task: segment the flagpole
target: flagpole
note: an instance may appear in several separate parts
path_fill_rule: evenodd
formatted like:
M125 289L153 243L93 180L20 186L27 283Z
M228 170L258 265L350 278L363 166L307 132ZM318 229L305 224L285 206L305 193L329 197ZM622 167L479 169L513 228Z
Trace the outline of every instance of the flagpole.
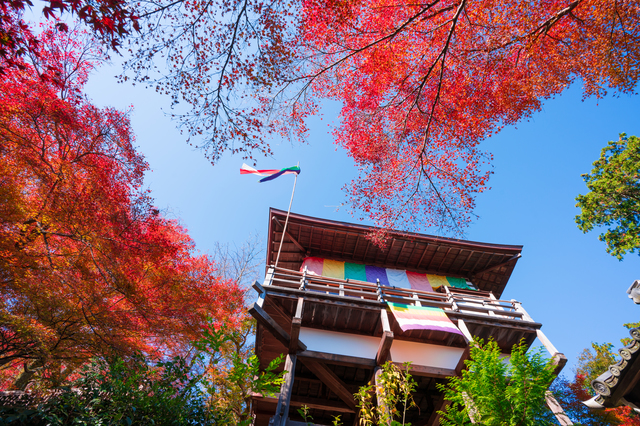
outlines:
M292 193L288 210L283 230L283 232L279 246L278 252L276 260L274 267L277 267L283 243L286 233L289 217L291 209L297 181L298 173L295 173L294 183ZM298 163L298 168L299 166L299 161Z

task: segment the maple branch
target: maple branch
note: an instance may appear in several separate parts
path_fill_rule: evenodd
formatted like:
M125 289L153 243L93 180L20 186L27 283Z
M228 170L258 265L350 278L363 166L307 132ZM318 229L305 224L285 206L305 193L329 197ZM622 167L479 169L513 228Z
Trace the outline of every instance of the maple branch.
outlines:
M334 52L334 54L349 52L349 53L339 59L324 67L317 72L311 75L306 75L287 80L285 87L294 82L301 80L306 80L306 82L303 86L303 88L299 90L299 94L303 92L320 76L332 69L338 66L352 57L385 41L393 39L412 23L418 19L422 15L441 1L437 0L432 3L427 4L420 12L412 16L392 32L361 47L353 49L349 49L345 48L342 52ZM449 6L442 9L436 14L440 14L452 9L455 6ZM281 93L285 90L283 88L277 93Z
M178 4L180 4L184 2L184 0L176 0L171 3L166 5L162 5L157 2L147 2L157 6L157 9L144 13L139 16L140 19L150 16L159 12L163 12L168 9Z

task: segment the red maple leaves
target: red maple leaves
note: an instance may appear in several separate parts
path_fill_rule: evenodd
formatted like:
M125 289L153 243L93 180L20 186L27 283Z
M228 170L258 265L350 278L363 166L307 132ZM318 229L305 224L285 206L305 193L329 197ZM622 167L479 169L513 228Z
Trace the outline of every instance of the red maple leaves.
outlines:
M309 59L303 76L315 96L337 100L342 103L341 122L335 133L336 142L348 151L360 168L360 176L347 188L352 205L386 228L396 224L435 225L458 229L468 223L473 214L475 195L487 189L491 156L479 149L479 143L506 125L514 123L538 110L543 100L558 94L577 78L582 79L586 95L602 95L608 87L624 92L631 91L637 82L640 53L636 47L640 17L637 3L598 0L552 1L498 1L438 0L426 3L380 0L336 1L304 0L303 18L298 27L297 49Z
M124 354L140 351L150 354L184 350L206 324L209 317L234 324L242 306L242 294L235 282L218 279L214 264L205 256L199 256L185 230L174 221L163 218L153 206L149 192L142 189L143 177L148 165L134 147L134 139L127 114L110 108L100 109L90 104L80 91L93 64L85 59L100 52L88 48L78 50L77 42L51 30L43 34L47 48L33 64L24 63L22 70L10 69L0 83L0 366L26 363L21 378L28 378L44 367L49 380L59 382L89 357L114 351Z

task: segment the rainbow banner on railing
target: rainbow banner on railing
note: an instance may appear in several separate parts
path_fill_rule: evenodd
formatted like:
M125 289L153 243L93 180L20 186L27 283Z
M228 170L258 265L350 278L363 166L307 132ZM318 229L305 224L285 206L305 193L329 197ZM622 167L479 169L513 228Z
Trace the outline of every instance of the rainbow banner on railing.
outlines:
M467 284L465 279L461 278L419 273L408 271L332 260L315 257L306 257L300 269L301 273L306 266L308 273L331 278L355 280L373 283L380 281L381 285L426 291L432 291L443 286L447 286L465 289L474 289Z
M389 302L387 304L403 332L410 330L429 330L449 332L463 335L454 323L449 319L444 311L440 308L416 306Z

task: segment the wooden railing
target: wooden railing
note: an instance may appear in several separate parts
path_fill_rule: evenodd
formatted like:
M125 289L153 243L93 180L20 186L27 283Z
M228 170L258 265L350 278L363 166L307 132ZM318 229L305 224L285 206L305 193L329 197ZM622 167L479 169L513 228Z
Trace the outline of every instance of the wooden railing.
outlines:
M487 316L492 317L533 322L521 306L520 302L513 300L497 300L491 292L476 290L468 290L449 287L444 287L443 293L425 291L381 285L379 281L375 284L354 280L342 280L277 267L279 268L269 268L264 284L266 286L281 287L340 296L343 297L382 302L391 302L409 304L418 306L437 307L447 311Z

